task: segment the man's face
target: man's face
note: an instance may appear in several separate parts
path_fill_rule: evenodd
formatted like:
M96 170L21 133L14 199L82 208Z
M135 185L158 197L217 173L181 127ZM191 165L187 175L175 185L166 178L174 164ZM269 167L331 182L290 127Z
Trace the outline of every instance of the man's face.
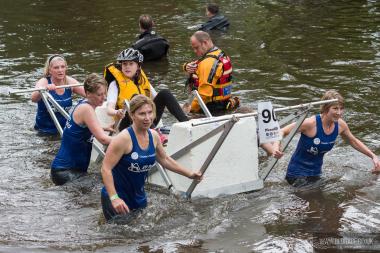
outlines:
M191 46L193 49L194 53L198 56L203 56L208 50L208 43L206 41L202 42L198 41L195 37L191 37Z

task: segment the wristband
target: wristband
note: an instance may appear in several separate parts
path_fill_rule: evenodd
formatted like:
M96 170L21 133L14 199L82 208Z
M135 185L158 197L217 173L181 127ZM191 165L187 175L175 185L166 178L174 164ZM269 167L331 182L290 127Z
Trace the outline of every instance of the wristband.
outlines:
M110 199L112 201L117 200L115 199L119 199L119 198L118 194L115 194L111 196Z

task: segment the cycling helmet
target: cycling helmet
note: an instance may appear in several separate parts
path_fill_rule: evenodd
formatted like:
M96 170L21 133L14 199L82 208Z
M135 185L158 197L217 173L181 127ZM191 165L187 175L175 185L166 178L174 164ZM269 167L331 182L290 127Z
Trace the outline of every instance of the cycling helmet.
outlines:
M132 48L128 48L128 49L123 50L118 56L116 60L120 62L123 61L132 61L136 62L140 64L143 62L143 56L139 51Z

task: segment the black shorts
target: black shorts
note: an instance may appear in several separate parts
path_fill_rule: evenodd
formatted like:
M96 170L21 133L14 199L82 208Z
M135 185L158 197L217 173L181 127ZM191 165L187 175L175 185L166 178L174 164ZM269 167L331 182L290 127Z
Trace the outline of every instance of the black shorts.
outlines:
M57 170L55 169L51 169L51 178L54 184L57 185L62 185L70 181L72 181L83 176L87 174L87 173L77 169L61 169Z
M301 187L309 185L314 183L320 180L322 178L319 176L303 176L301 177L287 177L285 178L289 184L295 187Z
M121 215L116 212L112 205L112 203L109 197L105 197L102 193L101 195L101 201L103 213L106 220L110 223L114 223L122 225L128 224L130 223L137 218L140 213L142 213L143 209L143 208L136 209L130 210L130 212L124 215Z

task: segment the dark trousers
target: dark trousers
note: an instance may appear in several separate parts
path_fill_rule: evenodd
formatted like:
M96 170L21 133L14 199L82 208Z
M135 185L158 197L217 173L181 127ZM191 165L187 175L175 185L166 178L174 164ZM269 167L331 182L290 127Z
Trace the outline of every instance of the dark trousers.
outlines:
M112 205L112 203L108 196L107 197L102 194L101 195L101 203L104 216L108 223L109 222L115 223L118 224L127 224L134 220L142 211L144 209L138 209L130 210L130 212L124 215L121 215L116 212Z
M312 184L320 180L322 178L319 176L306 176L302 177L287 177L285 178L289 184L295 187L301 187Z
M51 178L54 184L57 185L62 185L70 181L72 181L81 177L87 174L87 173L80 170L74 169L69 169L55 170L51 169Z
M168 89L165 89L160 91L154 99L153 102L155 103L156 109L156 118L153 122L153 127L156 126L161 119L165 108L166 107L171 114L180 122L188 121L189 120L176 99L173 95ZM127 114L123 119L120 124L119 131L120 131L130 126L132 123L131 119L130 119Z

